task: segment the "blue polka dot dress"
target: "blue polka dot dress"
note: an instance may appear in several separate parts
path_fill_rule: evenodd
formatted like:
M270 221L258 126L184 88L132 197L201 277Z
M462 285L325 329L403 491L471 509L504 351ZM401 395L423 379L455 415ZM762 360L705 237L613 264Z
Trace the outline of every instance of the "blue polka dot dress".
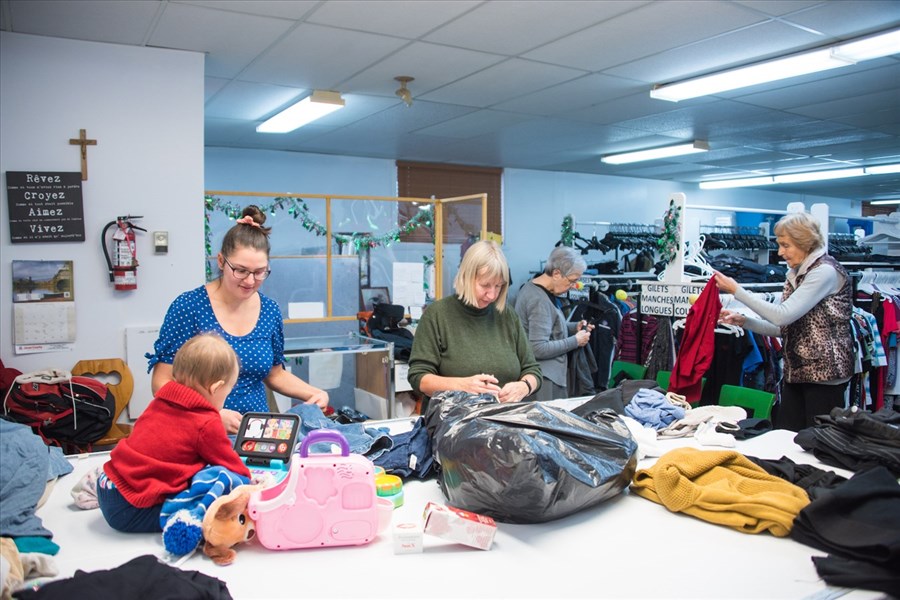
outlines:
M259 318L253 331L244 336L235 336L225 332L215 317L205 285L178 295L168 310L158 338L154 345L154 354L147 354L149 373L157 362L172 364L176 352L188 339L202 332L215 332L222 336L234 349L240 361L240 371L237 383L225 402L225 408L243 413L269 411L263 379L270 373L271 367L284 364L284 344L283 319L277 303L260 293L261 309Z

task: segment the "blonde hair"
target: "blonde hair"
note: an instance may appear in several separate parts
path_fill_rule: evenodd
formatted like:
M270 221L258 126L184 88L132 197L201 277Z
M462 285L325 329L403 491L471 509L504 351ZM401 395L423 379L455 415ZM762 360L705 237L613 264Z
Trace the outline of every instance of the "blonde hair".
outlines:
M825 241L817 220L808 213L804 212L788 213L775 224L774 230L775 236L787 236L799 248L808 254L825 246Z
M232 348L225 340L215 333L202 333L190 339L182 345L175 355L173 363L173 379L182 384L194 388L200 387L204 389L219 381L229 381L238 369L238 357Z
M475 243L466 251L454 280L454 287L460 300L470 306L477 306L476 295L476 279L480 277L487 277L493 279L502 279L503 287L494 304L497 310L501 312L505 309L510 279L507 261L500 247L496 242L489 240L483 240Z

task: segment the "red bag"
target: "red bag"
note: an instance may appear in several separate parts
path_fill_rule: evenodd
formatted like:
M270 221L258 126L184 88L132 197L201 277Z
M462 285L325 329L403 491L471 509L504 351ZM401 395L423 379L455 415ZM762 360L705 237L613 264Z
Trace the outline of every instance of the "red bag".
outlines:
M102 438L109 430L112 424L115 410L115 398L103 382L89 377L73 376L67 371L52 369L21 374L16 378L5 396L3 406L4 418L30 426L49 445L56 445L68 450L90 450L92 443Z

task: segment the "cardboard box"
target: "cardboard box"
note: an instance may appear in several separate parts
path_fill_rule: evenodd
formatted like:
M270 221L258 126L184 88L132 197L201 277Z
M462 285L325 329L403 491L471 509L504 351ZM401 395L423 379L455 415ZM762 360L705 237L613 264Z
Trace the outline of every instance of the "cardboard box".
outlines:
M423 550L423 531L421 523L403 522L395 525L393 529L393 540L394 554L402 554L421 553Z
M476 548L487 550L491 547L497 527L493 518L452 507L429 502L425 507L424 516L425 523L424 532L429 534Z

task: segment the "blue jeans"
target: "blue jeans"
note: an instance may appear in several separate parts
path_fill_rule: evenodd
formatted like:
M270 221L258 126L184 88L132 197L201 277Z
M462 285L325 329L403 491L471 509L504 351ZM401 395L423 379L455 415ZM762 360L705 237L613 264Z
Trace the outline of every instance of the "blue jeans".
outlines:
M374 464L385 468L387 472L403 477L414 475L422 480L431 473L434 461L431 440L424 425L424 418L419 417L414 424L412 430L392 436L393 444L389 451L372 460ZM415 460L410 459L415 455Z
M104 473L98 478L97 487L97 494L99 507L107 523L115 530L128 533L146 533L161 532L160 519L161 504L145 508L137 508L129 503Z
M361 423L339 424L326 417L318 406L311 404L298 404L291 407L287 412L297 414L301 417L300 432L298 438L301 442L312 430L321 429L326 429L338 431L344 436L348 443L351 453L363 455L373 461L391 448L391 438L386 432L372 428L367 428ZM330 452L330 443L323 444L317 443L308 448L310 453Z

